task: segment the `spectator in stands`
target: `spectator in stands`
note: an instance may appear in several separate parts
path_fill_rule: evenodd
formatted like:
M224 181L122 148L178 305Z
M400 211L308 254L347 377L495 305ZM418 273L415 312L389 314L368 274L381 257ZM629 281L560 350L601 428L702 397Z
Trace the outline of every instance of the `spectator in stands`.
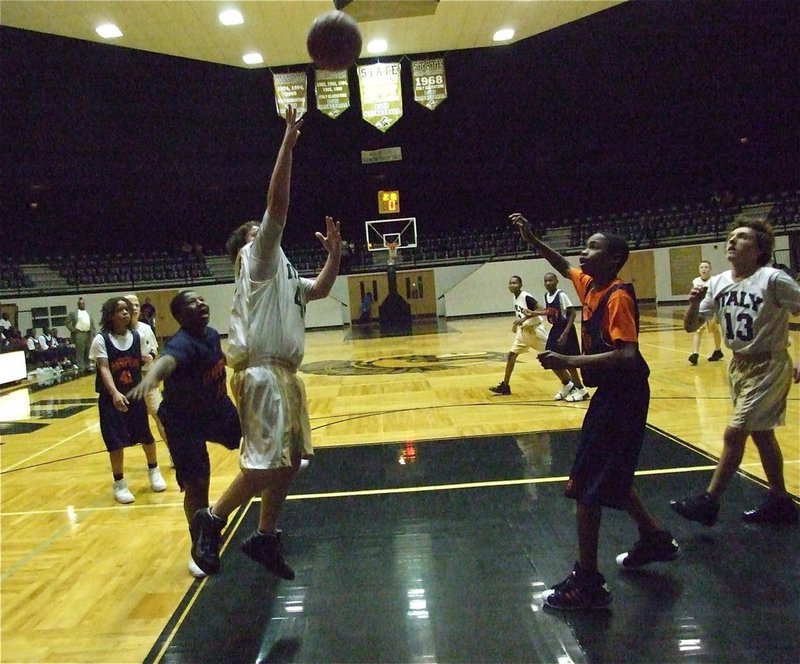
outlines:
M3 312L0 318L0 331L6 332L12 327L12 323L9 319L8 313Z
M57 328L53 327L50 332L53 342L53 346L57 361L66 369L74 367L77 368L75 361L75 349L68 338L59 337Z
M39 346L38 344L37 337L33 328L29 328L26 332L25 337L26 346L27 350L32 352L38 350Z
M65 320L65 325L71 334L72 342L76 350L76 358L80 373L88 373L94 371L93 364L89 357L89 352L92 341L96 334L96 328L94 320L86 309L84 298L79 296L77 303L77 309L69 313Z
M26 350L27 346L26 341L19 330L13 326L4 333L8 341L8 344L6 348L7 351L20 350Z

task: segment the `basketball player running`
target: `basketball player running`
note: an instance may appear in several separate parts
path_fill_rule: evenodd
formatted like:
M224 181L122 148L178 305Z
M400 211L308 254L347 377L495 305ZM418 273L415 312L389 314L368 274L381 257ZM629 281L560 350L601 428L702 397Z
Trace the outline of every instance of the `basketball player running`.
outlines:
M544 299L545 309L532 313L544 315L551 325L546 344L545 349L567 355L580 355L580 348L576 331L574 326L575 312L571 309L572 304L566 293L558 288L558 278L554 273L549 272L544 275L545 294ZM591 397L581 381L578 369L572 367L552 370L562 382L562 387L554 396L554 400L564 400L568 402L579 402Z
M514 274L509 280L508 288L514 297L515 320L512 325L512 330L516 336L508 353L504 378L498 385L488 389L492 392L501 395L511 395L510 380L518 355L526 352L530 349L541 350L549 335L543 324L542 317L533 313L540 307L532 295L526 291L522 290L522 278Z
M292 154L303 123L290 105L286 112L286 129L270 181L266 210L261 225L250 222L238 228L227 245L235 263L236 281L229 339L229 359L235 372L232 382L234 396L238 403L243 433L240 455L240 471L212 508L200 510L194 514L191 528L193 539L192 557L199 567L211 575L220 571L219 549L222 529L233 511L256 495L261 495L258 528L240 545L245 554L283 579L294 579L294 573L282 556L277 521L290 486L303 458L313 455L305 390L296 373L304 354L304 315L307 302L327 296L337 276L341 253L340 223L326 216L326 235L315 233L329 255L316 280L301 278L280 247L289 207Z
M606 507L627 511L639 528L640 539L631 550L618 556L617 564L626 569L634 569L653 562L666 562L679 557L680 549L670 533L661 529L643 505L633 487L634 475L644 437L650 394L648 378L649 369L638 348L638 308L633 288L616 277L629 256L625 238L609 233L596 233L589 237L580 257L580 269L571 266L565 258L534 235L527 220L519 212L509 216L525 240L534 245L558 273L571 280L583 305L582 329L583 355L565 355L548 350L538 356L545 369L580 368L585 383L597 387L588 407L581 431L580 443L566 489L566 495L577 500L576 522L579 556L572 572L544 597L545 604L555 610L601 609L611 603L611 595L598 568L598 542L602 511Z
M711 527L716 522L720 507L719 500L742 460L746 441L749 435L756 445L769 486L769 495L761 506L743 512L742 519L751 523L797 523L799 508L785 489L782 454L773 429L785 423L787 399L792 383L800 383L800 361L793 366L788 350L788 313L800 314L800 286L784 271L765 266L771 258L774 246L774 235L770 225L761 221L751 221L731 231L727 244L727 257L732 269L710 278L708 286L697 286L692 289L684 316L684 327L688 333L699 329L706 321L716 318L724 330L725 343L733 354L729 369L729 382L733 405L733 414L724 432L722 453L705 493L670 503L671 508L685 518Z
M709 319L705 324L698 328L693 337L693 351L688 360L692 365L696 365L698 361L701 341L704 331L709 331L713 338L715 350L708 358L708 362L715 362L721 360L724 356L721 350L721 337L720 328L715 319ZM711 277L711 266L710 262L705 260L700 262L698 270L700 275L693 279L692 288L707 288Z

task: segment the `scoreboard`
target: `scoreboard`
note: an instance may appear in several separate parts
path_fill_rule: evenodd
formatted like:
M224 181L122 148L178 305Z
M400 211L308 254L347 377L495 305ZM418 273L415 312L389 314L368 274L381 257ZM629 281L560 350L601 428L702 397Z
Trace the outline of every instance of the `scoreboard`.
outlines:
M378 191L378 214L400 214L400 208L399 191L395 190L389 191Z

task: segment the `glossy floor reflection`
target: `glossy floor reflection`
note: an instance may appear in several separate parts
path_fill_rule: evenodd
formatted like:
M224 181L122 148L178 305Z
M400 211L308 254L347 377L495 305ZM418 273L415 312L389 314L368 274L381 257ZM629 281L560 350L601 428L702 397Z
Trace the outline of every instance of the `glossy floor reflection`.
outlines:
M286 558L298 574L294 582L279 581L245 558L237 542L256 525L256 503L231 520L221 575L195 584L146 661L189 662L673 662L700 659L716 662L778 662L799 660L800 593L798 557L800 528L746 527L738 513L762 500L766 490L740 475L733 480L718 525L711 529L682 521L667 508L670 499L697 491L708 480L712 461L650 428L637 484L644 501L683 545L683 559L639 572L617 572L613 558L632 544L637 535L626 515L607 510L601 534L601 565L615 599L609 611L564 615L542 609L541 592L564 577L575 559L574 503L561 495L577 441L577 431L399 445L323 449L297 481L281 522L287 534Z

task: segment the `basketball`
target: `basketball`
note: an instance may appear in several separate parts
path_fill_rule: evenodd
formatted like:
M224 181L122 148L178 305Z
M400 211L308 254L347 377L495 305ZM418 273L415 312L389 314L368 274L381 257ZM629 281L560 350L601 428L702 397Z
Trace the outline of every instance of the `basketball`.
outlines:
M362 46L362 38L355 20L344 12L336 10L332 10L317 17L312 24L307 37L307 46L308 52L317 68L325 70L341 71L349 69L357 60L360 54Z

